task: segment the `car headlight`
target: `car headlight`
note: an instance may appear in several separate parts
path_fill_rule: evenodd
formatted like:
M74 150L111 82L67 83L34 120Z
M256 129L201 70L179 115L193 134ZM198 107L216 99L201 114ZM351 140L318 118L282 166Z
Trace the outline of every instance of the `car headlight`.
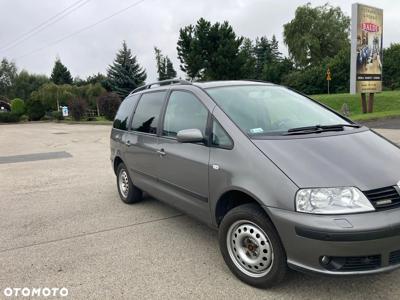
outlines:
M296 210L300 212L316 214L342 214L364 212L373 211L375 210L371 203L361 191L354 187L342 187L338 188L323 188L301 189L296 193Z

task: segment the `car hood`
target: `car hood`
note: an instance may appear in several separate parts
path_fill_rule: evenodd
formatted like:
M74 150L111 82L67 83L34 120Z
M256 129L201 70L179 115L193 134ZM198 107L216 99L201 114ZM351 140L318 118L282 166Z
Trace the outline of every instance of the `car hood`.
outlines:
M362 131L356 130L358 132L315 136L317 135L297 136L290 139L254 139L253 143L269 158L292 180L300 187L324 187L355 186L362 190L367 190L394 185L400 181L400 149L390 142L369 130Z

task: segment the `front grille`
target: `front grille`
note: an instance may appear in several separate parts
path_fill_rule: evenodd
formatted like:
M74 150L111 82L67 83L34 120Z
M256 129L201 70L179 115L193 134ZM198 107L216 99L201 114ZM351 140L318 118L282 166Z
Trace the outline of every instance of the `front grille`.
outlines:
M400 206L400 195L398 191L395 187L392 186L366 191L363 192L377 210L382 209L386 209L398 207Z
M399 264L400 262L400 250L395 251L390 253L389 262L390 265Z
M326 265L324 265L325 268L332 271L348 272L355 271L366 271L376 269L381 267L381 255L370 255L368 256L346 257L330 257L330 262Z

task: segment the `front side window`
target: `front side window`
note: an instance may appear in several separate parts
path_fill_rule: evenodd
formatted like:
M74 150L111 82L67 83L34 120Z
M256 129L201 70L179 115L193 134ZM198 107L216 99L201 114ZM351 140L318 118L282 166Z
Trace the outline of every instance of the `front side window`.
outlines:
M233 147L233 143L231 139L224 129L222 127L217 121L213 120L212 131L212 137L211 141L213 146L223 148L230 149Z
M230 86L211 88L206 90L222 109L236 124L240 128L250 136L271 135L278 135L286 133L291 129L310 126L321 125L349 124L346 120L337 115L320 105L303 96L283 87L263 85L247 85L243 86Z
M163 135L166 136L176 137L178 131L185 129L199 129L205 137L205 135L208 113L207 109L203 105L193 94L181 91L173 91L170 96L166 110L163 129Z
M132 123L132 130L146 133L155 134L157 133L157 127L159 118L165 95L165 91L160 92L155 92L143 94L139 102L135 111Z
M122 101L116 115L113 123L113 127L117 129L123 130L127 130L128 124L128 120L137 101L139 97L138 95L131 95L133 96L129 96Z

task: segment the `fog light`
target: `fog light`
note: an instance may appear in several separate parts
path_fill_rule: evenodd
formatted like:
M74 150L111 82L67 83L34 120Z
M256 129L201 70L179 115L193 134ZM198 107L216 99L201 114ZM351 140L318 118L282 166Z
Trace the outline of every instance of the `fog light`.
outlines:
M329 256L322 256L321 261L321 262L323 265L327 265L329 264L331 260Z

